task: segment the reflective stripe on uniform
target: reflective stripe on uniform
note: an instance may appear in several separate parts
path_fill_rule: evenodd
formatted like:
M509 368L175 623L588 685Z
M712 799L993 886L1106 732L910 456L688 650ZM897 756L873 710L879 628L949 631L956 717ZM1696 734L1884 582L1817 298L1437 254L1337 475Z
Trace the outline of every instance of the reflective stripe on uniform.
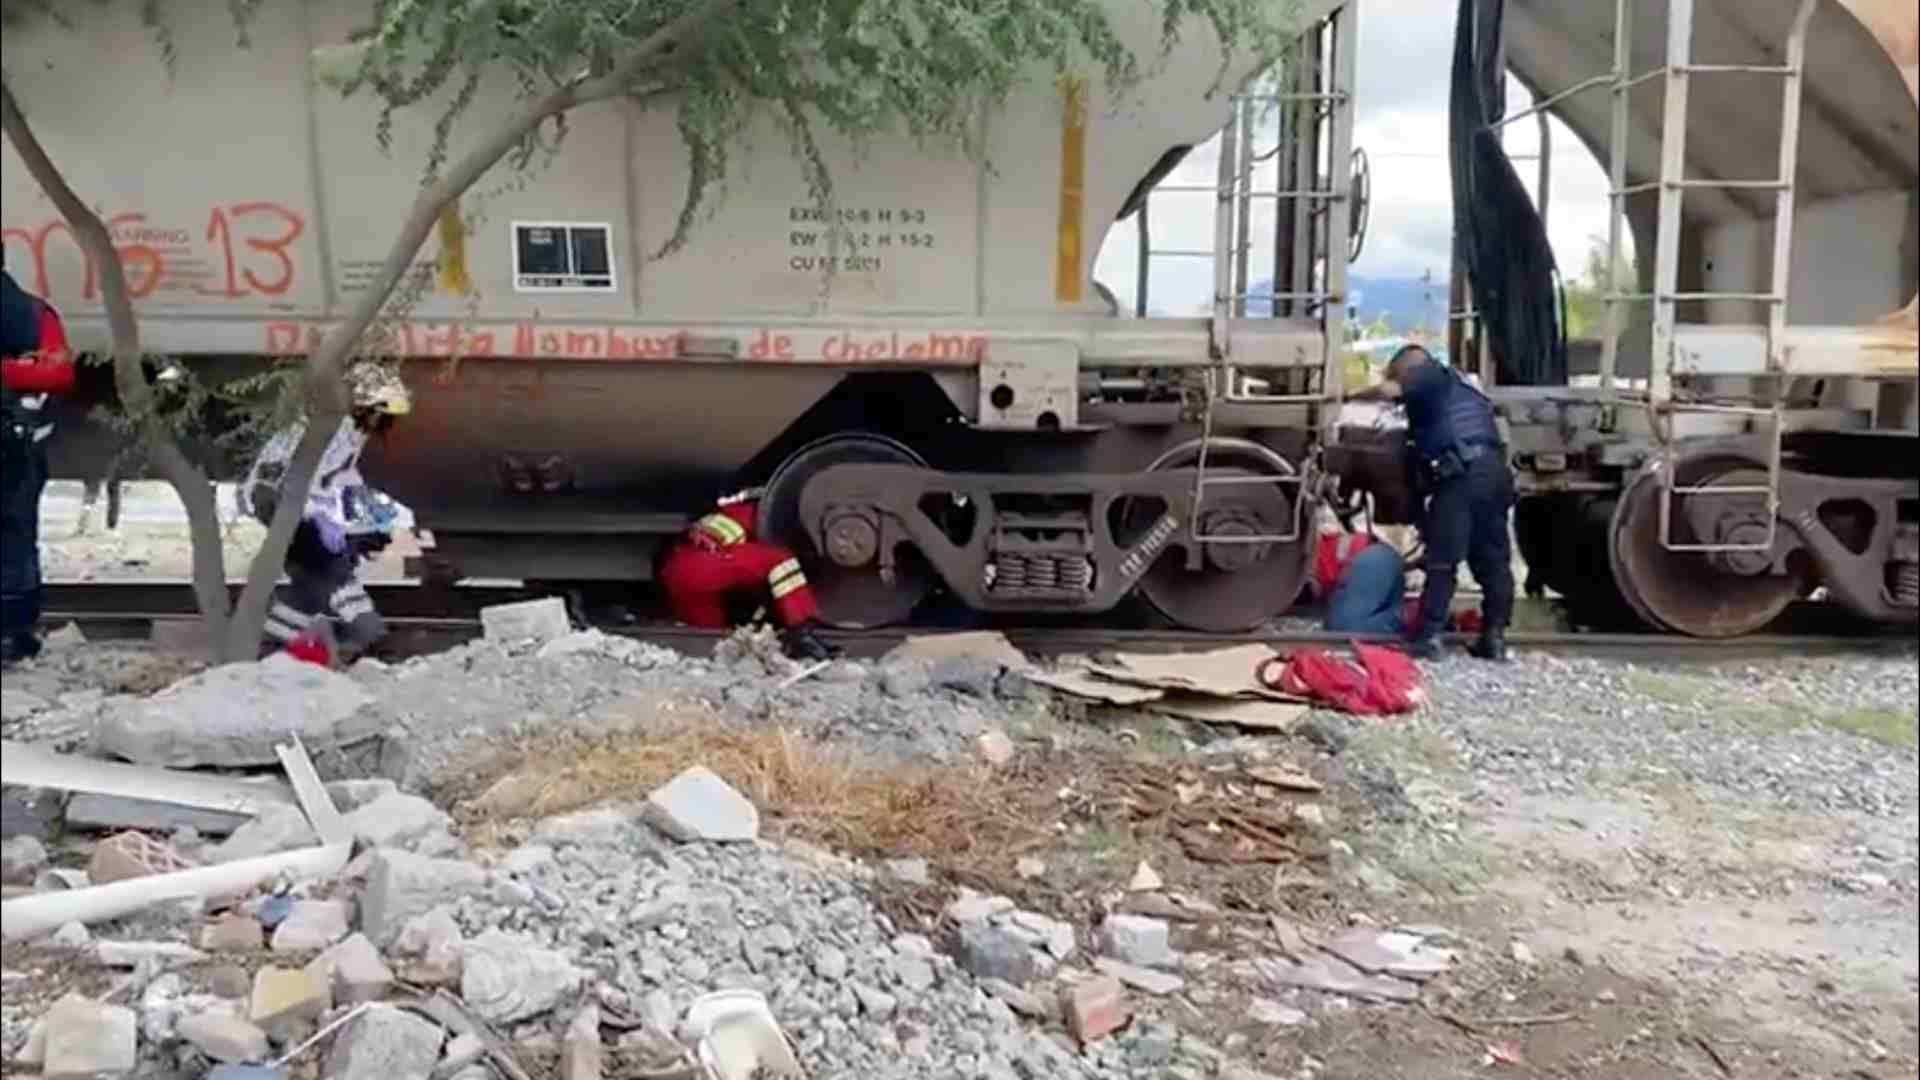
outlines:
M313 616L301 612L282 602L276 601L271 606L264 625L264 632L268 637L283 643L292 641L299 637L311 624Z
M330 599L329 605L340 618L350 621L374 613L375 607L363 586L355 582L347 585L336 591Z
M797 559L790 558L775 566L768 576L772 597L777 600L808 584Z
M714 538L724 545L733 545L744 541L747 537L746 531L741 524L726 514L714 513L701 518L696 524L696 528Z

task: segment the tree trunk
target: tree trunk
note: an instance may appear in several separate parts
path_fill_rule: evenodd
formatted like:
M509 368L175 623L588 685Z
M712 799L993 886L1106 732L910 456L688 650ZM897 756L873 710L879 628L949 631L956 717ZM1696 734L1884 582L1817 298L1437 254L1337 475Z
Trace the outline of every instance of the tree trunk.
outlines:
M103 220L78 197L38 141L7 84L0 79L0 126L34 179L53 202L97 272L111 335L114 378L123 409L136 421L153 463L181 500L188 518L193 554L193 586L209 640L218 646L228 627L229 606L215 490L206 473L187 457L159 419L152 389L141 366L144 355L124 269Z
M585 103L630 94L640 77L741 0L715 0L680 16L636 47L604 74L580 77L541 98L505 122L420 191L376 278L308 359L306 375L307 426L283 477L275 514L236 604L228 608L222 545L213 487L156 420L151 389L142 372L138 330L123 270L104 224L74 193L34 139L4 82L5 130L31 172L60 209L82 246L99 268L106 310L113 333L116 382L127 410L138 419L157 467L175 488L187 509L194 551L195 588L218 660L235 661L256 656L272 594L321 456L350 407L345 375L350 356L414 261L443 210L548 119Z
M319 458L350 406L344 377L350 357L432 234L443 210L470 189L484 174L548 120L582 104L625 94L642 74L736 0L723 0L682 16L642 44L605 75L577 80L543 97L498 126L476 146L420 190L380 270L342 322L331 329L307 361L308 425L281 484L278 506L268 534L252 566L228 628L227 656L234 660L257 650L278 571L298 522Z

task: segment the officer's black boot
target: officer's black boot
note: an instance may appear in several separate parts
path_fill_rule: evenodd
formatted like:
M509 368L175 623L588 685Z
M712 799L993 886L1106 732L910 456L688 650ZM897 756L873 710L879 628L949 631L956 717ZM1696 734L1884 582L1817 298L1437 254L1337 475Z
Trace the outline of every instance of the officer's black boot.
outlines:
M1438 641L1432 637L1413 637L1405 640L1402 646L1407 655L1414 659L1430 661L1440 659L1441 651Z
M29 631L0 639L0 665L11 666L18 662L32 659L41 653L41 645L36 636Z
M1508 659L1504 628L1488 624L1483 630L1476 641L1468 650L1471 655L1479 659L1496 662L1503 662Z
M783 636L784 651L792 659L803 662L813 662L836 659L840 651L822 639L817 635L818 624L810 621L789 628Z

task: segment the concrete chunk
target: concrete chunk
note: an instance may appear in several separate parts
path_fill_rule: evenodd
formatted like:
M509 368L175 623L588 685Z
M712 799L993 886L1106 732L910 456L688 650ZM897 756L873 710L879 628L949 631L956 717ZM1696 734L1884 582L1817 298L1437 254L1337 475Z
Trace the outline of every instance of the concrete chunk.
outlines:
M546 642L567 636L572 630L563 600L555 596L536 600L485 607L480 612L484 635L487 640L501 642L535 641Z
M758 837L759 817L757 808L716 774L702 766L694 766L682 772L671 781L649 795L644 813L646 821L671 838L684 842L698 841L721 842L750 841Z
M313 846L320 842L304 813L294 806L277 805L267 807L257 816L238 828L210 854L215 863L225 863Z
M352 830L357 841L372 847L408 847L428 835L451 832L453 823L451 817L428 800L396 791L379 797L345 816L346 823Z
M32 836L21 835L10 838L0 844L0 883L11 885L30 885L36 876L48 863L48 854L43 844Z
M271 949L277 953L318 952L345 937L349 928L349 911L346 901L322 900L296 901L287 917L275 928L271 941Z
M125 1007L100 1004L69 996L56 1003L44 1018L42 1075L49 1080L78 1080L129 1075L137 1064L137 1021L133 1010Z
M439 1059L445 1033L439 1026L412 1013L390 1006L374 1006L343 1028L327 1056L323 1076L328 1080L396 1080L403 1077L428 1077Z
M1109 955L1125 963L1147 967L1168 964L1173 958L1169 943L1169 925L1164 921L1141 916L1116 914L1107 916L1101 927L1101 939L1104 951Z
M464 942L461 930L447 907L438 908L409 920L395 940L392 951L415 961L404 971L409 981L430 985L456 985L461 979Z
M1035 963L1033 953L1026 943L1000 929L977 923L969 923L959 927L955 934L955 959L963 969L980 979L998 979L1017 986L1023 985L1035 976Z
M239 1017L220 1013L202 1013L181 1018L175 1027L178 1035L195 1046L205 1056L217 1062L234 1064L260 1061L269 1055L267 1034L257 1026Z
M462 861L430 858L395 849L377 850L369 868L367 887L361 898L362 929L377 946L389 945L407 921L438 906L481 892L486 887L486 872L479 867Z
M93 734L99 749L137 763L170 767L271 765L279 763L273 747L297 735L309 748L335 745L343 739L371 733L354 730L349 722L372 698L352 678L277 652L261 661L223 665L191 676L150 697L119 699L104 707Z
M313 965L323 967L329 978L336 1002L352 1005L383 998L395 981L393 973L365 934L356 933L328 949L313 961Z
M342 814L350 814L384 796L397 793L398 789L394 781L384 778L350 779L334 781L324 785L328 795Z
M550 1011L561 999L577 990L585 976L560 953L538 947L530 937L494 930L467 943L462 954L461 996L480 1017L497 1024L511 1023Z

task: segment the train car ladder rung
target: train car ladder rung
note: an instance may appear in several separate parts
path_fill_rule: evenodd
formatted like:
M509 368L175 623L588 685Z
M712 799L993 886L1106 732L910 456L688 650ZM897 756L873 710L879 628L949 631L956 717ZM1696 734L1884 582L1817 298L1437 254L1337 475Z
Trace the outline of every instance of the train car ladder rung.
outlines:
M1691 178L1678 181L1674 186L1689 190L1699 189L1708 190L1758 190L1777 191L1791 187L1791 182L1777 179L1760 180L1756 179L1722 180Z
M1746 74L1790 77L1798 74L1798 69L1787 65L1692 64L1674 65L1671 70L1683 71L1691 74Z
M1711 485L1675 485L1673 454L1669 454L1659 465L1659 537L1662 548L1667 551L1710 554L1745 553L1770 553L1775 547L1778 533L1785 419L1780 404L1767 409L1714 406L1673 406L1674 411L1742 415L1766 419L1769 423L1767 481L1765 485L1733 485L1722 487ZM1676 496L1696 498L1765 495L1767 502L1767 530L1764 540L1747 544L1700 543L1676 544L1672 537L1672 519Z

